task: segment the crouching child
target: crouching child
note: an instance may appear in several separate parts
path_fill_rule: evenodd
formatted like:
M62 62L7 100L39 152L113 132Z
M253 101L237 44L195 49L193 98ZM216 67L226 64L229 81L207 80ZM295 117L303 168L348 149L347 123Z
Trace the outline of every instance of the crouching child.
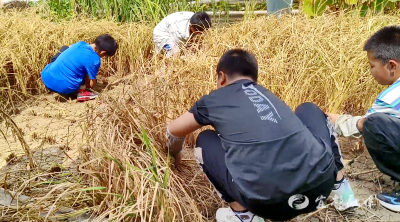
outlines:
M101 63L101 58L108 56L113 56L116 52L118 45L114 38L107 34L98 36L94 42L90 44L82 41L76 43L70 46L63 46L59 51L59 53L52 57L49 64L44 68L41 74L42 80L44 84L49 90L65 95L76 94L79 102L95 99L98 95L89 90L97 84L97 76Z

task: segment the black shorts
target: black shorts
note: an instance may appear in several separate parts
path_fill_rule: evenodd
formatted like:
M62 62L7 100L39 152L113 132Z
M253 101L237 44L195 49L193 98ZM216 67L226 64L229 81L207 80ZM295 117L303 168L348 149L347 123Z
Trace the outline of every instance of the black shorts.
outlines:
M52 57L51 56L50 63L51 63L55 61L61 53L68 49L70 47L66 46L62 46L58 53Z
M265 219L278 220L278 221L289 220L301 214L312 212L322 205L331 192L336 178L336 174L343 166L341 159L339 147L336 143L336 137L332 135L327 126L327 118L323 112L315 105L311 103L305 103L298 107L296 114L300 119L314 135L324 140L327 144L331 144L335 156L336 170L327 181L323 181L315 187L305 192L284 197L281 200L274 203L261 201L249 203L245 201L236 184L234 183L225 163L225 151L221 145L221 141L218 135L215 131L209 130L204 131L198 135L195 151L195 155L198 162L208 179L213 185L220 197L227 202L237 202L255 214Z

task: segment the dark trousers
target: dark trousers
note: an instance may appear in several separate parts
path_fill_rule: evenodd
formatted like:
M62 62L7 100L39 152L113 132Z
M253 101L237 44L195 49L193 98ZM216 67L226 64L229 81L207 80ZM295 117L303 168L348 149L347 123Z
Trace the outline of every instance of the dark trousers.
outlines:
M309 198L309 204L307 208L301 210L297 210L288 205L288 199L282 198L281 202L271 204L259 203L245 204L235 183L234 183L225 163L225 151L221 145L221 141L217 133L211 130L206 130L199 134L197 139L195 153L197 161L210 182L212 183L220 197L227 202L238 202L255 214L266 219L279 220L277 221L289 220L301 214L308 213L316 210L318 206L324 200L320 197L328 197L333 187L337 175L333 173L331 179L324 181L312 189L301 194ZM298 117L314 136L320 138L326 143L331 146L334 154L337 171L344 167L341 160L340 151L332 125L327 119L326 115L315 104L309 103L304 103L297 108L295 113ZM252 160L248 160L250 164ZM297 175L301 177L305 175ZM289 162L292 160L286 160Z
M367 117L364 123L363 132L364 140L368 150L370 154L378 169L383 173L390 176L394 180L400 182L400 119L381 113L376 113Z
M50 62L51 63L55 61L61 53L68 49L70 47L66 46L62 46L60 50L59 51L55 56L51 57Z

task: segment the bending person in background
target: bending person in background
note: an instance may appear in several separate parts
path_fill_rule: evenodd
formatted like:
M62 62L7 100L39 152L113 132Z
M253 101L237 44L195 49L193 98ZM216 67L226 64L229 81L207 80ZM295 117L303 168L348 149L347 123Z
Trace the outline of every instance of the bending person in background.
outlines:
M262 222L262 218L282 221L291 219L301 214L312 212L323 206L324 202L335 186L342 187L332 192L342 197L341 210L359 205L342 173L343 166L339 148L330 119L313 103L306 103L299 106L295 113L282 101L267 89L257 84L258 74L258 64L253 54L240 49L235 49L227 52L222 56L217 67L218 78L216 90L198 100L190 110L170 123L167 130L169 141L169 151L178 165L182 157L181 152L185 136L203 126L212 125L216 131L208 130L201 132L197 139L195 153L198 162L209 181L213 184L221 198L230 204L229 208L218 209L216 217L218 222Z
M192 13L194 12L177 12L167 16L154 28L153 35L153 40L155 44L157 53L164 51L169 56L177 55L180 51L180 47L186 44L189 40L202 33L211 27L211 20L208 14L204 12Z
M396 26L383 28L373 35L365 44L364 49L367 53L372 75L379 85L388 85L390 86L379 95L365 116L358 116L329 114L335 124L335 130L342 136L360 138L362 135L367 148L373 160L381 172L389 176L395 181L400 182L400 27ZM400 190L395 190L390 193L381 193L376 196L382 206L394 211L400 212Z
M81 102L93 99L97 97L97 94L87 91L96 85L97 81L97 76L101 63L101 58L107 56L113 56L116 52L118 45L114 38L107 34L96 37L98 38L91 44L81 41L70 46L63 46L60 50L60 52L51 58L50 64L46 65L41 74L42 80L45 86L51 91L66 95L73 94L77 94L77 101Z

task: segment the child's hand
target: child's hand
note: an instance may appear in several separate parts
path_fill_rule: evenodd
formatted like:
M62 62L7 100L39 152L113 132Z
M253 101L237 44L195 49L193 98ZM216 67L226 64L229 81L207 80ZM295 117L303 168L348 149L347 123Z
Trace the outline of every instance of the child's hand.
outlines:
M182 159L182 153L180 152L174 156L175 160L175 165L178 169L178 165L179 166Z
M332 123L335 124L336 121L340 115L341 114L338 114L326 113L327 116L330 117Z

